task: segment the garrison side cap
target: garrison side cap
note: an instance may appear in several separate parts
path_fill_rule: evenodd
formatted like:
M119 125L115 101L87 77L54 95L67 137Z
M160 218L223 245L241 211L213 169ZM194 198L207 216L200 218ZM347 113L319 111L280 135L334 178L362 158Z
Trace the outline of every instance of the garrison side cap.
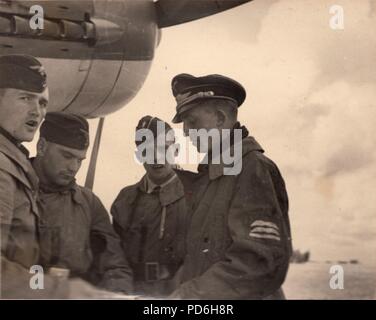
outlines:
M155 139L156 138L157 138L159 132L158 129L158 125L163 123L165 130L164 134L168 134L169 131L172 130L171 126L166 122L157 117L153 117L153 116L148 115L146 116L145 116L140 119L136 128L136 137L137 135L137 131L143 129L149 129L152 133ZM135 142L137 146L141 144L144 141L139 141L135 138Z
M80 150L84 150L88 148L89 144L89 125L87 120L83 117L77 114L73 114L60 112L49 112L46 116L44 121L41 126L40 131L40 136L46 139L47 141L61 145L71 148Z
M0 88L10 88L22 90L39 93L43 92L47 86L47 78L46 73L41 63L35 58L29 55L19 54L14 54L12 55L6 55L0 56Z

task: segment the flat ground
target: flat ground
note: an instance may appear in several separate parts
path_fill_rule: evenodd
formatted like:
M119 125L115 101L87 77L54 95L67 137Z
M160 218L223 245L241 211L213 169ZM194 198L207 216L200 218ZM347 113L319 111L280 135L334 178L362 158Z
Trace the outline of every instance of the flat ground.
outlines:
M360 264L343 264L344 276L344 289L340 290L334 290L329 287L330 280L333 274L328 273L332 264L317 262L309 262L301 264L291 264L288 275L283 288L287 299L376 299L376 267L367 266Z

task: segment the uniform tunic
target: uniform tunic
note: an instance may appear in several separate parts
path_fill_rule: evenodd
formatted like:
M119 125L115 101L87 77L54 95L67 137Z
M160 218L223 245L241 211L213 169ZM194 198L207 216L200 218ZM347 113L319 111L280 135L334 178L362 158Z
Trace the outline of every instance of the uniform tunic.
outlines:
M288 268L291 249L290 227L288 216L288 200L284 182L276 165L264 155L261 146L251 137L245 137L242 144L242 169L239 175L223 175L224 166L220 164L199 165L199 174L195 182L194 195L191 208L192 216L187 236L187 255L182 268L181 284L172 296L188 299L256 299L265 298L278 292L285 278Z
M33 290L30 286L30 280L34 274L30 272L30 267L38 264L39 256L38 231L39 215L36 201L38 185L38 179L28 159L26 149L16 143L9 134L0 128L0 222L1 244L1 269L0 298L14 299L63 298L68 297L68 286L44 274L44 290Z
M126 292L132 292L132 281L131 270L125 258L120 245L120 241L113 229L107 212L98 197L89 190L74 183L69 189L61 191L54 191L41 188L38 203L41 216L41 261L44 266L51 267L60 267L69 269L71 276L79 276L91 282L108 290Z
M185 196L183 186L179 178L175 175L169 182L161 186L154 185L144 176L139 183L125 188L120 192L111 209L115 229L121 238L124 250L132 266L135 278L135 286L137 293L152 296L161 296L169 294L174 289L173 278L175 273L182 263L185 252L185 232L187 221Z
M5 257L10 260L18 263L27 268L37 263L39 253L37 235L38 211L36 201L36 195L38 187L38 179L25 154L18 147L2 134L0 134L0 200L1 234L1 250Z

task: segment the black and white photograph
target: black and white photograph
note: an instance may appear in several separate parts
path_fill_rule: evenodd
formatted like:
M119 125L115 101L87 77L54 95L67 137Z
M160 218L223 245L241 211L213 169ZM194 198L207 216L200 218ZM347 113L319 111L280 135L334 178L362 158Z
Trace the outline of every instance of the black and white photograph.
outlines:
M232 300L376 300L376 147L376 0L44 0L38 1L0 0L0 239L1 249L0 300L115 300L151 302L140 312L144 315L234 315ZM197 304L182 310L167 307L168 301L195 300Z

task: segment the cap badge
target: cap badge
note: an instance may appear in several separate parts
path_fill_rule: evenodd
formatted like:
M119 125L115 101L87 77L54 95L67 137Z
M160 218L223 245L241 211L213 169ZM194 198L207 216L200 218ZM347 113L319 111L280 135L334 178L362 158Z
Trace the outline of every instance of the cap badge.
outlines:
M176 97L177 102L179 103L184 101L191 96L191 92L188 92L184 94L178 94Z
M42 66L35 65L33 66L29 66L30 69L35 70L43 77L45 78L46 77L46 73L44 67Z

